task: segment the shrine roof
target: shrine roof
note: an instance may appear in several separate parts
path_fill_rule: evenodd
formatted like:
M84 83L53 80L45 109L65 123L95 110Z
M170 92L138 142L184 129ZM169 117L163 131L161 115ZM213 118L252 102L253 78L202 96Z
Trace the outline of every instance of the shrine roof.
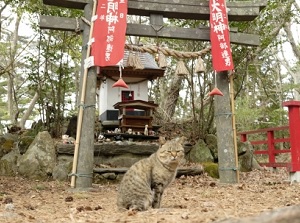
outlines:
M156 62L151 54L146 52L131 52L134 54L139 57L140 61L144 68L142 69L137 69L130 67L127 66L128 59L129 55L129 51L125 50L124 54L123 63L124 69L122 69L122 77L136 78L147 79L152 80L158 78L156 77L161 77L164 75L165 69L159 68ZM97 75L100 77L106 76L107 77L118 77L120 76L119 67L117 64L116 66L112 66L100 67L100 73Z

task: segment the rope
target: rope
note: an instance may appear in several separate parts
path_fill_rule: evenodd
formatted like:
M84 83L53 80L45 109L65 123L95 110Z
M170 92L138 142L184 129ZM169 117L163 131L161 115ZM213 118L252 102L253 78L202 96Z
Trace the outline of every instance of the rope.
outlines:
M152 45L146 46L140 46L125 44L125 49L131 50L132 51L143 52L147 52L151 54L155 54L159 52L159 51L163 53L166 56L171 56L179 58L196 58L203 55L204 54L208 53L211 49L211 47L208 47L200 51L196 52L184 52L171 49L157 46L150 46ZM85 18L86 17L81 17L82 21L86 23L86 24L90 26L91 24L92 23ZM76 31L78 32L79 28L79 21L77 17L76 20L76 24L77 26L75 30ZM152 26L156 33L157 33L165 26L161 26L157 29L154 28L154 26Z
M83 109L90 108L95 108L96 106L94 104L90 105L83 104L79 104L78 107L82 107Z
M239 169L236 167L220 167L219 170L224 171L233 171L231 170L236 171Z
M81 33L80 25L79 20L78 16L77 18L76 16L76 24L75 33L77 34Z
M93 173L81 173L83 174L77 173L72 173L68 174L69 178L71 176L80 177L93 178Z
M208 53L211 49L211 47L208 47L200 51L196 52L184 52L171 49L162 47L154 46L148 45L150 46L137 46L133 45L125 44L125 49L132 50L130 51L146 52L151 54L155 54L160 51L161 52L166 56L171 56L179 58L196 58L203 55L204 54Z
M81 17L82 21L86 23L87 25L91 26L91 22L84 17Z
M232 114L231 112L223 112L225 113L221 113L215 114L215 117L222 116L227 116L227 118L233 115Z

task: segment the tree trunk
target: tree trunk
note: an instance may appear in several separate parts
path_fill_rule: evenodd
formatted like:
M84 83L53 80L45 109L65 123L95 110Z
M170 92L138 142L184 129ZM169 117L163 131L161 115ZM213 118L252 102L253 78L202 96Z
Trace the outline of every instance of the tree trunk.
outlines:
M26 119L27 121L29 117L32 112L33 109L39 97L39 94L36 92L30 103L28 108L27 109L19 122L19 126L23 129L25 129L25 125Z
M8 78L8 88L7 92L8 98L8 103L7 103L10 120L12 124L16 124L17 120L17 116L18 112L17 113L18 108L16 98L14 95L14 78L15 60L17 49L17 43L19 38L18 33L20 23L22 15L18 14L16 19L12 42L11 47L10 64L10 68Z
M291 30L291 22L286 22L284 26L284 29L287 35L287 37L291 46L295 56L296 56L297 60L300 61L300 51L298 47L298 45L295 40L293 34ZM298 70L295 71L297 72L292 72L291 75L293 76L294 84L300 84L300 71ZM299 88L295 88L297 89L294 89L295 100L300 100L300 90Z
M2 28L2 14L4 10L8 5L9 4L4 4L0 9L0 38L1 40Z
M170 85L171 85L167 90L164 97L164 100L162 100L160 106L159 105L161 115L162 115L164 121L170 121L174 115L175 114L175 110L177 103L179 95L180 90L181 88L182 78L175 75L174 79L173 80Z

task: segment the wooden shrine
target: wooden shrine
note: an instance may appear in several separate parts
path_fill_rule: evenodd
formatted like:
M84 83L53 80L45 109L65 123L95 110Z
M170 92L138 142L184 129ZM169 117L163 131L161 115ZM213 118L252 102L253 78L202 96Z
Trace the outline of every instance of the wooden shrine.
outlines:
M164 18L186 19L197 20L208 20L210 12L208 0L134 0L128 0L128 15L147 16L151 19L149 24L135 24L127 23L126 35L146 37L161 38L206 41L210 41L210 32L209 27L188 28L172 27L164 23ZM233 139L233 132L232 119L227 116L231 114L229 89L228 72L221 72L216 75L216 80L218 87L225 95L221 98L215 98L215 104L218 145L220 178L220 182L225 183L234 183L238 182L238 170L234 168L236 164ZM43 4L82 10L84 11L82 18L76 18L56 17L40 15L40 27L43 29L51 29L77 32L81 30L83 38L83 45L82 58L84 62L86 52L85 48L88 44L90 27L88 22L91 21L93 5L93 0L43 0ZM90 106L83 113L83 124L80 130L85 135L80 137L78 166L77 173L73 171L72 176L76 177L77 182L76 187L87 188L92 186L92 179L86 177L87 173L91 173L93 169L94 132L94 118L91 118L95 112ZM252 1L227 1L228 15L229 21L252 21L259 15L261 10L267 5L267 0L254 0ZM257 46L260 44L259 35L238 32L238 30L231 26L230 37L231 43L251 46ZM95 70L92 66L88 71L89 78L87 82L87 88L91 91L86 96L86 105L95 104L96 92L96 81L97 75Z
M123 107L124 104L134 101L146 103L142 105L138 105L139 107L151 104L151 108L154 103L148 103L148 81L161 77L164 75L165 70L158 67L152 55L146 52L138 52L137 55L144 69L136 69L127 65L129 55L129 51L125 49L123 61L124 67L122 71L122 77L129 87L128 89L115 87L112 86L119 78L120 73L119 66L112 66L100 67L99 72L97 72L97 83L99 90L99 108L100 120L105 130L113 130L118 127L122 129L122 132L125 132L125 128L119 121L119 109L115 106L120 102ZM139 116L141 112L138 111L138 107L134 109L131 109L131 116ZM140 127L136 128L135 126L130 127L128 122L126 128L136 129L133 131L141 131ZM144 128L146 123L145 123L143 127ZM148 123L149 127L150 123Z
M152 122L153 120L153 113L155 109L158 105L154 103L140 100L132 100L134 101L121 102L115 103L114 107L119 110L119 117L118 115L119 125L122 133L128 132L128 129L131 129L139 134L144 134L145 127L146 128L151 132L153 128ZM133 113L133 112L138 110L139 114L138 115Z

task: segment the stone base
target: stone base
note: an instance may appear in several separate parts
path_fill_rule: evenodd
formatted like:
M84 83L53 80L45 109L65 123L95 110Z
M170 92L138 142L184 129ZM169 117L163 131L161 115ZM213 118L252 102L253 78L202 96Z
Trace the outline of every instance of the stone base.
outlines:
M291 172L290 175L290 182L292 183L297 182L295 183L300 183L300 171L296 172Z

